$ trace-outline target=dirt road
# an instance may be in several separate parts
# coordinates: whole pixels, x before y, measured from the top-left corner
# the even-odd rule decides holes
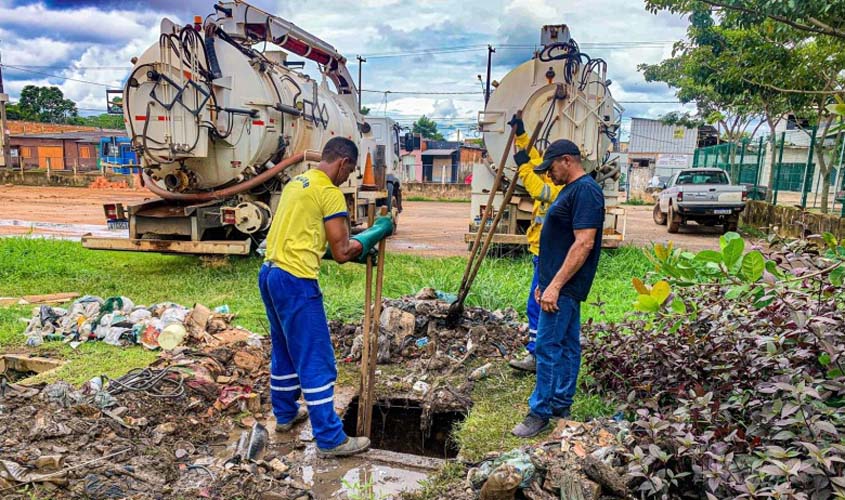
[[[109,202],[136,203],[152,197],[150,193],[142,191],[52,187],[8,186],[0,186],[0,236],[29,234],[78,240],[84,233],[118,235],[105,229],[102,205]],[[467,203],[437,202],[406,202],[399,220],[399,231],[388,243],[392,251],[427,256],[465,256],[466,250],[463,235],[467,228],[469,207]],[[694,250],[718,248],[719,227],[714,228],[698,227],[682,228],[681,234],[669,235],[665,226],[657,226],[652,222],[651,207],[627,207],[626,243],[642,247],[652,241],[659,242],[674,241],[676,246]]]

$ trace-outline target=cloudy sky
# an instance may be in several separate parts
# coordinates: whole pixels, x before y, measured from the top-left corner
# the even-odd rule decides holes
[[[614,98],[623,102],[626,117],[639,116],[653,117],[681,108],[678,104],[654,102],[674,100],[673,92],[663,84],[647,84],[635,68],[641,62],[656,62],[670,55],[673,41],[684,36],[686,20],[669,14],[651,15],[644,10],[642,0],[302,0],[298,1],[252,0],[253,5],[286,18],[337,47],[352,63],[351,73],[357,77],[356,54],[367,58],[363,73],[364,102],[375,114],[392,116],[407,125],[422,113],[435,118],[447,134],[453,135],[457,129],[469,135],[477,113],[484,105],[479,75],[486,69],[486,43],[498,48],[493,57],[493,79],[499,79],[512,68],[530,58],[542,24],[567,23],[584,53],[607,60]],[[77,102],[82,114],[95,114],[105,110],[105,88],[120,88],[131,64],[129,60],[156,41],[162,16],[183,23],[212,11],[213,0],[147,1],[89,0],[0,0],[0,48],[5,86],[14,101],[25,84],[58,85],[68,97]],[[386,94],[382,91],[444,93],[457,92],[462,94]]]

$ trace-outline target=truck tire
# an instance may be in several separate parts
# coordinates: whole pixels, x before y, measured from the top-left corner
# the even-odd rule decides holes
[[[669,204],[667,219],[668,217],[668,232],[673,234],[678,233],[682,222],[681,218],[676,215],[673,206]]]
[[[658,225],[667,225],[667,215],[660,210],[659,202],[654,206],[653,214],[653,218],[654,222]]]

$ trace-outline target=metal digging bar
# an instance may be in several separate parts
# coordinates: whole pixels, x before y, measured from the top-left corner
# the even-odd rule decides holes
[[[466,298],[483,261],[494,236],[498,225],[511,199],[519,178],[519,169],[517,168],[505,193],[499,208],[484,239],[483,245],[479,250],[478,245],[485,230],[486,222],[489,217],[496,193],[499,189],[510,150],[515,138],[515,129],[512,127],[497,173],[497,177],[491,190],[486,209],[474,241],[460,287],[457,300],[451,304],[447,316],[447,323],[453,325],[457,323],[462,315]],[[543,124],[542,119],[535,127],[526,150],[531,151],[538,137]],[[521,118],[521,110],[516,116]]]

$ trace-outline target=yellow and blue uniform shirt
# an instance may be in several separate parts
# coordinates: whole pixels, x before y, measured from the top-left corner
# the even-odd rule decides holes
[[[539,255],[540,234],[547,210],[557,197],[564,186],[556,186],[546,174],[538,175],[532,170],[542,162],[542,157],[536,149],[532,148],[529,152],[530,161],[519,166],[519,177],[528,193],[534,201],[531,224],[526,233],[530,251],[534,256]],[[525,149],[528,145],[530,139],[527,132],[515,138],[516,148]]]
[[[348,217],[347,205],[342,192],[322,170],[312,169],[295,177],[285,186],[268,235],[265,260],[274,264],[298,278],[317,279],[321,258],[325,253],[327,243],[324,222],[336,217]]]

